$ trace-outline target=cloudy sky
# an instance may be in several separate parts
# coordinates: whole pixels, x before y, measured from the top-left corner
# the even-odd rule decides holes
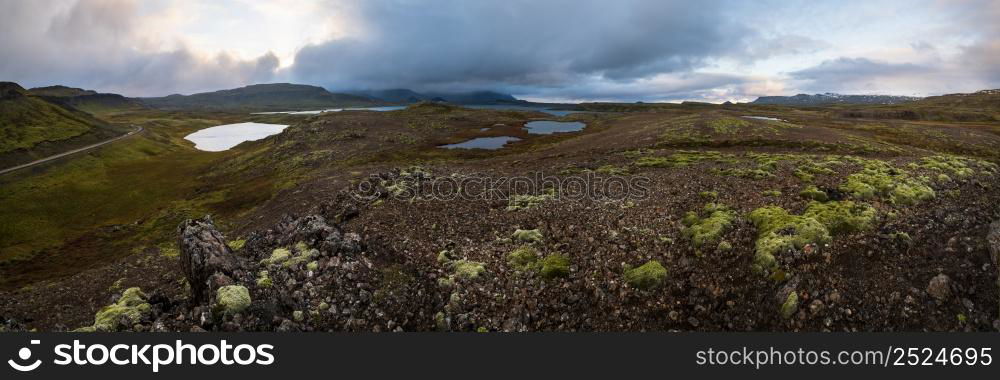
[[[763,0],[751,1],[577,0],[0,0],[0,80],[14,81],[28,87],[62,84],[134,96],[154,96],[231,88],[253,83],[288,82],[321,85],[333,91],[398,88],[443,92],[486,89],[509,92],[523,99],[554,101],[612,100],[631,101],[747,101],[763,95],[790,95],[802,92],[877,93],[921,96],[1000,87],[1000,0],[830,1]]]

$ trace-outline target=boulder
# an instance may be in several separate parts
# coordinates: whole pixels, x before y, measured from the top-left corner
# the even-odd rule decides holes
[[[183,221],[179,227],[179,243],[181,268],[183,273],[190,284],[192,300],[196,303],[202,303],[210,300],[214,290],[232,283],[231,275],[237,267],[236,259],[221,233],[215,227],[209,216],[203,218]]]
[[[934,298],[940,301],[947,300],[951,295],[951,286],[950,288],[951,280],[947,275],[939,274],[930,280],[926,291]]]

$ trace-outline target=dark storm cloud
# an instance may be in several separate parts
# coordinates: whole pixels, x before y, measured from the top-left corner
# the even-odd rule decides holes
[[[199,57],[183,46],[172,49],[148,51],[140,48],[145,42],[137,33],[141,28],[148,27],[137,22],[138,2],[126,0],[89,0],[76,2],[0,0],[0,47],[5,57],[0,62],[0,80],[16,81],[26,86],[61,84],[134,95],[162,95],[178,92],[189,92],[238,86],[249,83],[269,81],[278,65],[278,59],[271,53],[252,60],[240,60],[224,54],[211,57]]]
[[[664,73],[684,73],[703,66],[714,57],[741,57],[750,53],[747,46],[756,35],[751,29],[732,20],[723,2],[607,1],[513,1],[362,2],[348,12],[351,19],[364,20],[351,36],[303,48],[298,54],[290,75],[297,80],[340,88],[383,88],[402,87],[437,90],[456,90],[487,87],[515,87],[529,91],[578,86],[579,82],[607,81],[624,83]]]

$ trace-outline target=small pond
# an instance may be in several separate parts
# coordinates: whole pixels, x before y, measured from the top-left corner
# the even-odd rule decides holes
[[[476,138],[460,143],[439,146],[442,148],[451,149],[481,149],[494,150],[499,149],[509,142],[521,141],[521,139],[515,137],[503,136],[498,137],[486,137]]]
[[[274,114],[308,115],[317,114],[328,112],[337,112],[354,110],[371,111],[377,111],[381,112],[405,109],[405,106],[383,106],[379,107],[368,107],[346,108],[336,108],[319,110],[299,111],[288,111],[264,112],[252,113],[261,115]]]
[[[530,134],[549,134],[565,132],[574,132],[582,130],[587,124],[580,122],[569,122],[547,121],[532,121],[525,124],[525,126]]]
[[[188,135],[184,138],[195,143],[195,148],[204,151],[210,151],[214,152],[227,150],[245,141],[252,141],[262,139],[269,136],[277,134],[289,126],[287,125],[257,123],[251,122],[241,123],[222,125],[203,129]]]
[[[761,120],[776,121],[786,121],[781,119],[777,118],[761,116],[741,116],[744,118]]]

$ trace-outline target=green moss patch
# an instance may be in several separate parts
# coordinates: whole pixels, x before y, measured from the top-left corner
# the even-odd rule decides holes
[[[750,126],[750,124],[747,120],[729,117],[724,117],[709,121],[707,125],[717,133],[722,134],[734,134],[745,128]]]
[[[554,198],[555,194],[553,189],[549,189],[546,193],[538,195],[515,195],[511,197],[506,211],[516,211],[528,209],[536,207],[548,200]]]
[[[512,235],[512,239],[519,242],[528,243],[537,243],[543,241],[543,234],[537,229],[527,230],[517,229]]]
[[[898,205],[914,205],[935,197],[935,191],[922,181],[912,177],[906,171],[892,166],[885,161],[860,159],[856,158],[855,161],[863,165],[862,171],[850,175],[840,189],[858,199],[869,199],[882,198]]]
[[[781,316],[785,319],[791,318],[798,309],[799,302],[797,292],[793,291],[787,296],[785,301],[780,308],[780,312]]]
[[[804,198],[817,201],[824,201],[828,200],[827,194],[814,185],[810,185],[805,188],[799,192],[799,195]]]
[[[556,253],[545,257],[541,262],[539,273],[543,278],[550,279],[561,277],[567,277],[570,272],[570,259],[566,256],[560,253]]]
[[[846,234],[865,230],[871,227],[874,223],[878,214],[875,209],[869,205],[852,201],[818,202],[815,201],[810,203],[803,215],[806,217],[815,219],[825,226],[829,230],[832,235]]]
[[[251,300],[249,291],[246,287],[238,285],[228,285],[218,289],[216,293],[216,305],[219,311],[226,315],[234,315],[243,311],[251,305]]]
[[[81,328],[76,331],[82,332],[115,332],[119,327],[119,322],[124,320],[131,324],[137,324],[144,318],[148,316],[152,306],[147,302],[147,298],[140,288],[134,287],[125,290],[117,302],[111,305],[106,306],[97,312],[95,316],[95,323],[91,326]]]
[[[688,212],[682,220],[684,227],[681,232],[683,236],[691,241],[692,245],[696,248],[715,245],[720,241],[722,235],[729,230],[735,218],[735,213],[731,211],[724,205],[716,203],[710,203],[705,206],[700,214],[694,211]]]
[[[539,259],[539,255],[536,249],[529,245],[524,245],[509,253],[507,257],[509,264],[517,270],[526,271],[534,269]]]
[[[624,275],[625,281],[633,287],[644,290],[651,290],[661,285],[666,278],[667,274],[667,270],[656,260],[652,260],[636,268],[626,268]]]
[[[485,267],[483,263],[466,260],[458,260],[451,263],[454,278],[473,279],[477,278],[485,271]]]
[[[777,206],[766,206],[753,211],[750,215],[751,220],[758,230],[758,237],[755,247],[755,255],[752,267],[755,272],[768,273],[777,266],[776,255],[795,249],[801,249],[808,244],[825,244],[832,240],[829,232],[823,224],[813,218],[789,214],[787,211]]]

